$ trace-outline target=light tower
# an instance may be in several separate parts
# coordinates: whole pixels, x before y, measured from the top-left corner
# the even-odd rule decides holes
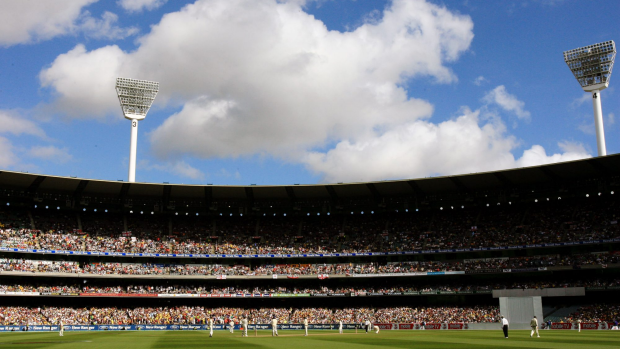
[[[129,79],[125,78],[117,78],[116,83],[116,90],[123,112],[125,118],[131,120],[131,133],[130,148],[129,169],[128,182],[135,182],[135,177],[138,121],[145,118],[158,92],[159,83],[142,80]]]
[[[608,87],[616,54],[616,50],[614,41],[608,41],[575,49],[564,52],[564,59],[585,92],[591,92],[592,94],[595,124],[597,140],[598,156],[606,156],[606,150],[600,94],[600,91]]]

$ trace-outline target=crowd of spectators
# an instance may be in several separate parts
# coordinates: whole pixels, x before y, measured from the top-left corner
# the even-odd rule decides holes
[[[5,224],[0,231],[0,247],[103,252],[201,254],[235,254],[340,253],[407,251],[439,249],[495,247],[620,238],[618,206],[615,201],[593,202],[584,201],[571,205],[546,206],[534,209],[503,207],[491,207],[467,210],[450,209],[421,213],[390,213],[358,215],[340,215],[313,217],[262,217],[254,216],[209,218],[204,217],[127,214],[125,229],[122,214],[84,213],[83,230],[78,229],[77,218],[65,213],[40,212],[34,215],[35,229],[25,229],[22,224]]]
[[[580,320],[583,322],[611,322],[620,320],[620,304],[595,304],[581,307],[567,317],[563,319],[563,322],[574,322]]]
[[[600,265],[606,267],[617,265],[620,259],[620,255],[616,253],[591,253],[589,254],[532,256],[527,257],[503,258],[469,259],[453,261],[417,261],[381,264],[375,263],[308,264],[287,264],[250,266],[242,265],[194,264],[116,263],[107,262],[97,263],[80,263],[72,261],[55,261],[0,258],[0,271],[44,272],[98,274],[151,275],[217,275],[245,276],[286,275],[317,275],[321,274],[336,275],[379,274],[397,274],[423,272],[455,271],[474,272],[490,272],[508,269],[529,269],[534,268],[571,267],[577,268],[588,265]]]
[[[62,323],[66,325],[78,324],[83,325],[178,324],[206,324],[209,319],[215,319],[216,324],[223,324],[229,321],[239,323],[240,319],[247,316],[251,323],[268,323],[276,316],[281,324],[294,323],[302,323],[306,317],[311,324],[334,324],[340,321],[358,324],[368,320],[374,323],[414,323],[423,321],[429,323],[460,322],[497,322],[499,318],[499,308],[494,306],[460,307],[434,307],[354,308],[335,309],[319,308],[261,308],[255,309],[233,308],[208,308],[197,306],[181,306],[177,307],[143,307],[127,308],[105,307],[78,308],[68,307],[0,307],[0,325],[50,325]]]
[[[55,293],[66,293],[75,294],[80,293],[109,294],[353,294],[357,295],[420,292],[473,292],[488,291],[500,289],[532,289],[578,287],[620,287],[620,279],[597,279],[586,280],[563,280],[551,281],[468,283],[401,284],[386,286],[352,286],[330,287],[325,286],[313,287],[257,286],[253,287],[243,286],[229,286],[223,287],[200,284],[166,285],[135,284],[129,285],[108,285],[104,286],[80,283],[64,284],[60,283],[50,284],[0,284],[0,294],[11,292],[36,292],[44,294]]]

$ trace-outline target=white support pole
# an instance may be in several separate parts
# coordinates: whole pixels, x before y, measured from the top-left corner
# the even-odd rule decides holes
[[[600,91],[595,89],[592,93],[593,104],[594,116],[594,120],[596,132],[598,153],[599,156],[606,156],[606,148],[604,131],[602,109],[601,104]]]
[[[138,120],[132,119],[131,122],[131,133],[130,146],[129,169],[128,182],[135,182],[136,162],[137,143],[138,131]]]

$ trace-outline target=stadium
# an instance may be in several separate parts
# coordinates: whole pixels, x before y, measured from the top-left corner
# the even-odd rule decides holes
[[[467,175],[410,180],[324,185],[262,186],[208,186],[134,183],[48,176],[4,171],[0,175],[2,237],[0,331],[58,331],[61,322],[67,334],[107,331],[207,331],[209,319],[214,319],[215,337],[239,336],[243,318],[248,318],[250,335],[270,335],[272,318],[277,318],[280,334],[303,333],[303,321],[308,318],[310,334],[337,332],[341,321],[346,332],[365,334],[364,322],[369,321],[387,335],[427,331],[462,332],[483,329],[499,338],[500,312],[511,320],[511,330],[528,329],[531,314],[539,314],[541,330],[568,332],[612,329],[618,315],[617,295],[620,288],[618,206],[620,179],[620,155],[535,167]]]
[[[620,346],[620,147],[617,94],[609,85],[616,52],[616,2],[509,1],[505,2],[414,0],[331,1],[321,0],[59,0],[46,2],[5,0],[0,7],[0,348],[411,348],[607,348]]]

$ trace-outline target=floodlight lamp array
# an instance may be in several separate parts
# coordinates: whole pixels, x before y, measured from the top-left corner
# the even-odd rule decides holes
[[[575,49],[564,52],[564,59],[578,81],[582,88],[586,91],[602,90],[608,86],[611,75],[616,53],[615,44],[613,40],[608,41]]]
[[[125,118],[132,119],[144,119],[152,104],[158,92],[159,87],[159,83],[143,80],[139,80],[124,78],[117,78],[116,83],[116,90]]]

